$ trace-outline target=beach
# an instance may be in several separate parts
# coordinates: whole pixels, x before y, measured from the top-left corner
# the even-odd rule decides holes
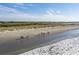
[[[79,28],[79,26],[57,26],[55,27],[47,27],[43,28],[31,29],[23,29],[10,31],[6,30],[4,32],[0,32],[0,43],[3,43],[8,41],[9,40],[15,40],[19,38],[21,37],[19,36],[25,36],[34,37],[36,35],[40,34],[42,32],[47,33],[45,32],[50,32],[50,34],[53,33],[53,34],[59,32],[72,29],[77,28]]]
[[[66,39],[53,44],[42,47],[34,49],[30,51],[20,54],[21,55],[79,55],[79,37],[75,37],[77,38]]]
[[[55,34],[56,33],[65,31],[74,29],[79,28],[78,26],[58,26],[56,27],[48,27],[44,28],[30,29],[23,29],[19,30],[9,31],[0,32],[0,54],[20,54],[26,51],[28,51],[32,49],[35,49],[36,47],[40,47],[41,41],[42,43],[43,45],[44,39],[39,37],[39,35],[41,32],[45,33],[49,32],[51,33],[46,36],[50,36],[51,34]],[[30,39],[26,38],[23,38],[25,39],[22,38],[21,37],[21,36],[26,37],[28,36]],[[22,40],[20,39],[24,39],[23,40]]]

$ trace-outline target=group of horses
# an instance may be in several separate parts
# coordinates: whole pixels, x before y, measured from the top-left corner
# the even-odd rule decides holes
[[[19,39],[15,39],[18,40],[22,40],[26,39],[29,40],[30,38],[30,36],[20,36]],[[51,33],[49,32],[41,32],[39,35],[43,37],[45,37]]]

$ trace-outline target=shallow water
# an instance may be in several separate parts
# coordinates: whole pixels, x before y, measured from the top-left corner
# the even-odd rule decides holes
[[[28,38],[24,38],[20,40],[15,40],[11,41],[13,40],[0,44],[0,54],[18,54],[22,53],[31,49],[33,49],[40,46],[40,44],[48,43],[49,42],[53,41],[54,43],[54,39],[56,41],[60,40],[67,39],[79,36],[79,29],[76,29],[72,30],[61,32],[55,34],[45,35],[47,36],[38,35],[32,38],[26,39]],[[20,50],[23,49],[25,50]],[[17,39],[18,39],[18,38],[17,37]]]

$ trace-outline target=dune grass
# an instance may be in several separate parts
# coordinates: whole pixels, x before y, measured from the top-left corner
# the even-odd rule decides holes
[[[57,22],[59,23],[53,22],[0,22],[0,31],[5,31],[6,30],[11,31],[21,29],[29,29],[36,28],[34,29],[39,28],[49,27],[62,26],[71,26],[72,25],[72,26],[76,24],[70,24],[63,23]]]

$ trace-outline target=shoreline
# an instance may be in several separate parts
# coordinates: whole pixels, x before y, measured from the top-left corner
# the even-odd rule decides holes
[[[36,34],[36,35],[39,34],[42,31],[43,32],[44,31],[44,32],[47,32],[50,31],[52,34],[58,33],[58,32],[63,32],[63,31],[72,30],[73,29],[79,28],[77,25],[76,27],[62,27],[62,28],[58,27],[57,28],[52,28],[50,27],[50,28],[43,28],[41,29],[41,28],[40,29],[31,29],[29,30],[30,33],[32,33],[32,34]],[[6,32],[6,34],[7,34],[6,36],[7,37],[7,35],[11,35],[12,33],[13,37],[10,36],[8,37],[9,39],[8,40],[5,38],[6,40],[4,40],[5,42],[0,43],[0,44],[3,44],[4,46],[7,44],[8,44],[8,47],[11,44],[11,45],[17,45],[18,48],[18,46],[16,40],[17,37],[19,37],[19,36],[13,35],[13,33],[15,34],[22,35],[20,33],[25,33],[26,34],[26,32],[29,32],[27,30],[19,31],[17,32],[17,31],[13,31],[13,32]],[[16,54],[14,51],[10,53],[10,52],[9,53],[8,52],[4,54]],[[16,52],[20,53],[18,51],[20,51],[21,52],[21,50],[22,48],[18,50],[18,51],[16,50]],[[28,48],[29,50],[32,49],[32,48]],[[1,35],[3,32],[0,33]],[[16,38],[14,38],[16,36]],[[35,48],[33,47],[33,49]],[[33,32],[30,31],[33,31]],[[5,31],[4,34],[5,34]],[[13,47],[12,48],[14,49]],[[36,30],[38,30],[36,31]],[[38,32],[38,31],[40,31]],[[19,33],[19,32],[21,32]],[[13,38],[11,39],[11,38]],[[28,40],[27,41],[28,42]],[[21,44],[20,45],[21,46]],[[59,28],[59,29],[58,28]],[[26,31],[26,32],[25,32]],[[8,33],[8,34],[7,33]],[[27,35],[28,35],[28,34]],[[35,35],[34,35],[35,36]],[[1,37],[0,38],[1,38]],[[33,40],[32,40],[33,41]],[[1,42],[1,41],[0,42]],[[5,48],[5,47],[4,47]],[[10,47],[9,47],[10,48]],[[23,52],[23,51],[22,52]]]
[[[66,39],[52,44],[50,44],[46,46],[40,47],[26,52],[19,54],[20,55],[79,55],[79,39],[78,41],[79,37],[74,37],[76,38]]]
[[[0,44],[3,43],[7,42],[8,41],[15,40],[19,38],[21,37],[19,36],[24,36],[25,37],[26,36],[33,37],[41,33],[42,32],[46,32],[44,33],[49,32],[52,34],[59,33],[57,32],[62,32],[67,30],[76,29],[74,28],[79,28],[79,26],[73,26],[75,27],[69,26],[70,27],[66,26],[59,26],[57,27],[48,27],[44,28],[32,29],[24,29],[11,31],[0,32]]]

